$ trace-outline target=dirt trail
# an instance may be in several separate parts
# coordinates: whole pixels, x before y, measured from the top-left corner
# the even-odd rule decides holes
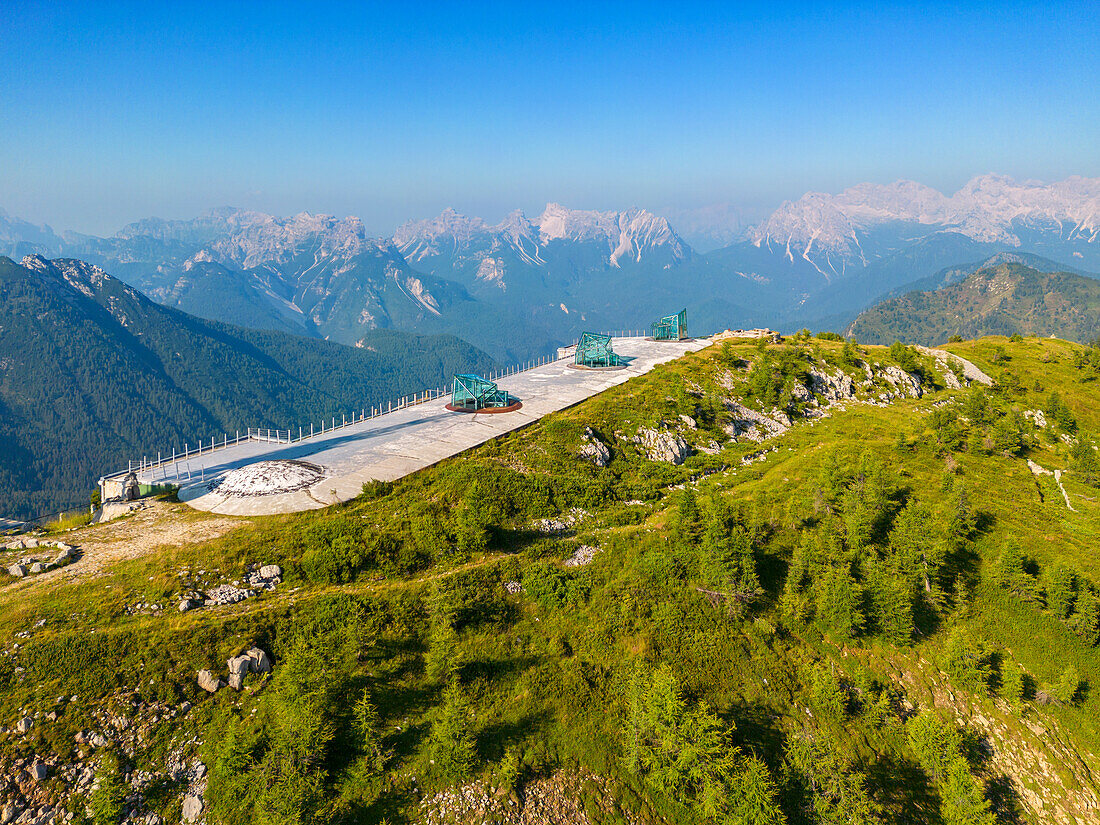
[[[246,519],[198,513],[185,505],[151,501],[131,516],[101,525],[93,525],[52,537],[77,547],[81,554],[77,560],[66,566],[18,580],[0,589],[0,594],[41,584],[56,583],[80,578],[85,579],[100,575],[105,569],[118,562],[140,557],[159,549],[198,544],[247,526],[250,522]]]

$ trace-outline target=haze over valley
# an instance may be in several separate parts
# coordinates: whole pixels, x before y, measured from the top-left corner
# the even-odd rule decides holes
[[[1100,818],[1100,95],[1100,7],[1095,2],[656,4],[81,3],[13,0],[0,4],[0,85],[6,118],[0,137],[0,825],[1080,825]]]

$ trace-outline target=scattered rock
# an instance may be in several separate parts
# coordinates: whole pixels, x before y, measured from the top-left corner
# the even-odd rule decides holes
[[[1038,427],[1043,428],[1047,428],[1048,424],[1043,411],[1035,409],[1033,410],[1027,410],[1023,412],[1023,415],[1030,420]]]
[[[33,719],[29,716],[25,716],[18,721],[15,727],[16,731],[22,734],[25,734],[29,732],[33,726]]]
[[[564,567],[577,567],[589,565],[600,550],[595,547],[587,545],[580,545],[568,560],[564,561]]]
[[[206,593],[205,606],[213,606],[233,604],[244,600],[253,595],[252,591],[247,590],[228,584],[223,584],[213,588]]]
[[[199,601],[188,598],[184,598],[179,602],[178,609],[179,612],[186,612],[198,606]]]
[[[680,414],[679,418],[689,429],[693,430],[697,429],[697,424],[694,418],[688,415],[684,414]]]
[[[45,779],[48,773],[46,764],[39,761],[35,761],[28,770],[28,772],[33,780],[37,781],[41,781]]]
[[[240,655],[229,659],[227,663],[229,674],[229,686],[235,690],[240,690],[243,686],[244,677],[249,673],[267,673],[271,671],[272,665],[269,656],[261,649],[253,647]]]
[[[586,427],[583,435],[584,441],[580,449],[579,454],[583,457],[589,460],[598,467],[606,467],[610,461],[611,457],[610,451],[607,445],[602,442],[591,428]]]
[[[573,508],[573,509],[555,518],[548,518],[535,521],[534,525],[540,532],[548,534],[560,534],[566,532],[586,516],[587,512],[579,508]]]
[[[888,365],[883,372],[883,379],[904,396],[916,398],[922,397],[923,393],[920,379],[916,376],[905,371],[895,365]]]
[[[27,566],[17,563],[7,567],[7,572],[14,577],[22,578],[27,575],[28,571]]]
[[[281,577],[282,571],[280,566],[271,564],[260,566],[259,573],[260,577],[267,579],[272,579]]]
[[[523,588],[520,582],[516,581],[508,581],[504,583],[504,587],[507,592],[513,594],[517,594],[523,592]]]
[[[654,461],[670,463],[674,465],[681,465],[690,454],[691,448],[682,437],[672,432],[665,430],[660,431],[652,428],[641,428],[632,441],[641,445],[648,459]]]
[[[830,373],[822,371],[816,368],[809,369],[810,389],[814,396],[831,403],[852,398],[855,393],[853,380],[848,374],[841,370]]]
[[[215,693],[219,689],[225,685],[211,670],[199,670],[197,676],[197,680],[199,687],[211,693]]]
[[[754,442],[759,442],[771,437],[782,435],[790,426],[790,419],[784,413],[782,421],[778,416],[770,417],[747,407],[733,400],[726,400],[725,405],[728,411],[733,414],[734,419],[724,427],[725,432],[735,440],[743,439]]]

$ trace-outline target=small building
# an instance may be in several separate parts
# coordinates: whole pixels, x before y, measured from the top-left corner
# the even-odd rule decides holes
[[[687,338],[686,319],[686,308],[676,314],[663,317],[652,325],[653,333],[653,339],[657,341],[679,341]]]
[[[614,367],[623,365],[620,356],[613,351],[611,336],[588,332],[583,332],[576,348],[574,362],[576,366],[587,367]]]
[[[451,402],[447,408],[457,411],[475,411],[513,407],[516,402],[507,391],[500,390],[495,383],[480,376],[469,374],[459,374],[454,377]]]

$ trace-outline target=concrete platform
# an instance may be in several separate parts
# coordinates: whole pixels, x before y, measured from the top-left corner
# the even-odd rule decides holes
[[[265,515],[321,508],[356,497],[366,481],[392,481],[533,422],[550,413],[561,410],[644,373],[657,365],[711,345],[707,339],[670,343],[650,343],[641,338],[615,339],[614,350],[629,361],[625,369],[610,371],[570,370],[571,360],[563,359],[498,380],[498,385],[522,401],[524,406],[512,413],[489,415],[446,411],[447,397],[396,411],[291,444],[248,442],[212,452],[202,463],[204,482],[183,483],[179,498],[199,510],[238,515]],[[324,468],[324,479],[305,490],[261,496],[227,496],[211,490],[226,473],[257,461],[306,460]],[[172,466],[138,475],[143,483],[174,479]],[[198,467],[192,458],[192,478]]]

